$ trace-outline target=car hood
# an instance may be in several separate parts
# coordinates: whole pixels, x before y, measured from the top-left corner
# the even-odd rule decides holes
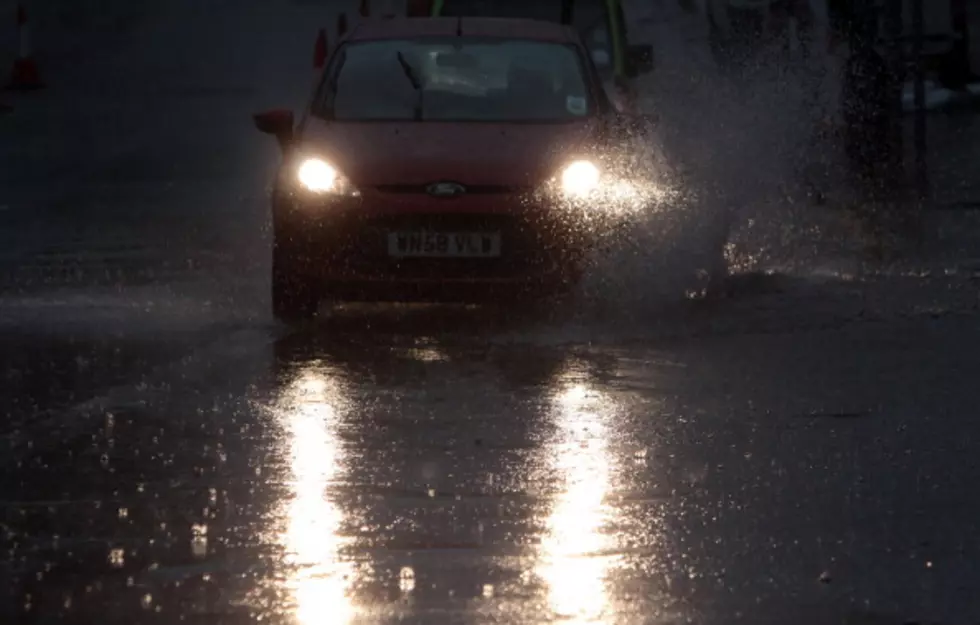
[[[437,122],[328,122],[313,119],[306,127],[303,138],[303,149],[327,159],[356,185],[366,186],[389,185],[418,185],[441,181],[452,181],[467,185],[523,186],[537,184],[554,174],[561,165],[579,154],[595,135],[598,126],[592,119],[581,122],[546,124],[443,123]]]

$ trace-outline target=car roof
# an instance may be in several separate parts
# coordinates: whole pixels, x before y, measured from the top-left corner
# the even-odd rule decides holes
[[[351,29],[345,39],[349,41],[381,40],[423,36],[453,36],[457,35],[513,39],[525,39],[554,42],[571,43],[577,41],[578,35],[570,28],[559,23],[521,18],[455,17],[433,17],[411,18],[398,17],[394,18],[364,20]]]

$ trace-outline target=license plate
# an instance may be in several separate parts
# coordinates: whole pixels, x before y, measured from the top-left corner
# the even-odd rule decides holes
[[[417,231],[413,232],[388,232],[388,256],[397,257],[464,258],[488,258],[499,257],[501,253],[501,238],[499,232],[434,232]]]

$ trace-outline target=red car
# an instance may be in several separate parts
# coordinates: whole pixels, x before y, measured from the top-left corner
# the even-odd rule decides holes
[[[543,21],[463,17],[364,20],[342,36],[325,60],[309,105],[297,125],[290,111],[270,111],[254,116],[258,129],[276,136],[284,154],[272,199],[274,233],[272,295],[274,315],[283,320],[314,316],[321,300],[499,302],[522,297],[539,298],[568,290],[580,279],[595,231],[601,203],[609,196],[609,172],[628,124],[608,100],[586,48],[571,27]]]

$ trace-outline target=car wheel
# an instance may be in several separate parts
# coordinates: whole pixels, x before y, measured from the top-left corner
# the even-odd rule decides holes
[[[319,294],[311,280],[304,275],[293,254],[281,245],[276,245],[273,254],[272,283],[272,302],[273,314],[276,319],[287,322],[307,320],[315,316],[320,302]]]

